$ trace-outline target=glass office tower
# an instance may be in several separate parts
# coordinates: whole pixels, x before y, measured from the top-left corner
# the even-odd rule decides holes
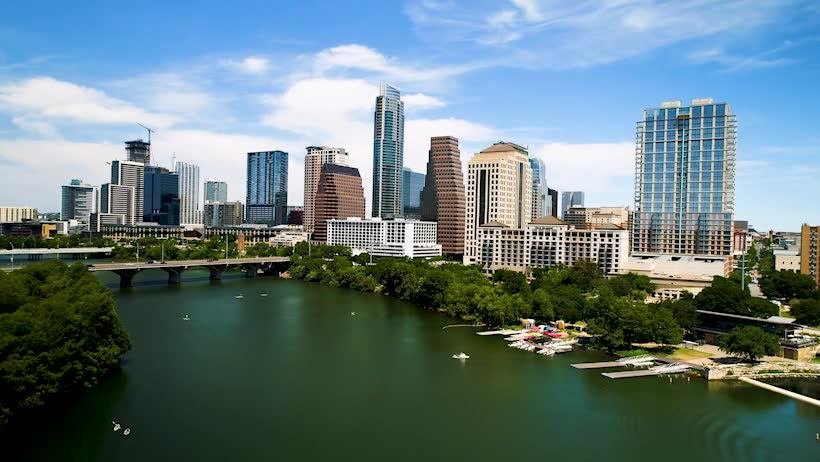
[[[372,217],[391,218],[400,217],[403,212],[402,198],[403,188],[403,177],[402,172],[403,162],[404,124],[404,103],[400,100],[400,91],[386,84],[381,84],[380,95],[376,99],[376,106],[374,116],[374,150],[372,200]]]
[[[281,151],[268,151],[264,152],[251,152],[247,154],[247,189],[245,213],[247,223],[278,225],[287,223],[288,153]]]
[[[142,220],[146,222],[154,222],[163,225],[180,225],[180,183],[178,174],[162,167],[154,166],[146,166],[144,176],[144,210]]]
[[[682,106],[680,101],[665,102],[659,107],[645,110],[643,120],[637,123],[635,178],[635,211],[632,229],[632,253],[678,254],[723,256],[731,254],[732,243],[731,239],[735,189],[736,119],[727,103],[715,103],[710,99],[695,99],[690,106]]]
[[[403,171],[403,217],[410,219],[419,219],[421,215],[421,193],[425,183],[426,175],[404,168]]]

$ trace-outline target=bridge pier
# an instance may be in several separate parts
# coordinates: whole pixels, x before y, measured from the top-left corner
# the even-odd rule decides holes
[[[168,284],[181,284],[181,276],[185,268],[164,268],[162,269],[168,273]]]
[[[209,279],[212,280],[221,280],[222,278],[222,274],[225,268],[226,267],[220,266],[206,266],[206,267],[209,271]]]
[[[243,264],[242,267],[246,277],[249,278],[253,278],[257,276],[258,270],[260,266],[259,264],[252,263],[250,264]]]
[[[133,277],[141,270],[137,269],[126,269],[124,270],[114,270],[113,272],[120,276],[120,288],[127,288],[132,287],[133,283]]]

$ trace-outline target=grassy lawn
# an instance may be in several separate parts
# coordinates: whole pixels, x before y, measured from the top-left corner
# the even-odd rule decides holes
[[[670,359],[685,361],[688,360],[708,358],[708,357],[713,356],[709,353],[699,351],[687,348],[677,348],[671,354],[666,354],[660,355]]]
[[[820,357],[815,357],[812,361],[812,363],[819,364],[820,364]]]

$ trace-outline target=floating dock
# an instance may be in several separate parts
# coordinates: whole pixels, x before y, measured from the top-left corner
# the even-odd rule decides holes
[[[613,379],[628,378],[649,376],[653,376],[661,374],[661,372],[649,369],[644,369],[642,370],[634,370],[628,371],[612,372],[602,373],[603,376]]]
[[[571,364],[572,367],[578,369],[593,369],[606,368],[625,367],[626,365],[621,362],[615,361],[609,361],[607,362],[579,363]]]

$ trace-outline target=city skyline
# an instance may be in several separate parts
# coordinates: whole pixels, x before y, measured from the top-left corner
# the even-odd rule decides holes
[[[139,122],[153,128],[151,164],[168,167],[174,156],[199,164],[204,177],[216,175],[233,186],[228,200],[243,200],[244,153],[276,148],[291,153],[289,195],[293,204],[302,203],[303,147],[318,144],[345,146],[362,175],[366,197],[372,197],[373,100],[382,81],[401,89],[406,106],[405,167],[424,172],[429,137],[447,134],[459,137],[465,154],[502,139],[518,142],[547,164],[552,189],[586,191],[589,205],[633,205],[634,125],[644,109],[665,100],[707,96],[730,104],[744,118],[739,128],[736,216],[758,229],[798,230],[801,223],[819,221],[811,181],[820,169],[820,140],[812,129],[816,99],[818,10],[812,2],[771,3],[752,10],[735,0],[710,6],[712,17],[726,17],[694,32],[686,27],[703,13],[692,5],[621,3],[594,15],[595,6],[573,9],[534,2],[531,11],[507,1],[486,10],[468,3],[408,1],[401,6],[371,2],[352,8],[330,5],[320,13],[347,21],[327,25],[321,36],[308,32],[316,17],[263,4],[252,18],[241,8],[219,12],[220,20],[244,25],[240,31],[215,30],[205,41],[186,40],[216,6],[207,4],[188,15],[189,21],[154,22],[149,8],[74,8],[62,18],[43,17],[35,23],[32,5],[9,5],[0,24],[7,45],[0,54],[0,163],[11,179],[0,193],[0,203],[59,211],[59,188],[66,178],[82,177],[91,185],[107,182],[104,162],[121,156],[122,141],[147,137]],[[110,29],[124,12],[157,28],[139,47]],[[262,16],[275,13],[285,24],[275,36],[263,35]],[[372,27],[373,17],[391,17],[391,27]],[[173,52],[162,50],[161,43],[177,43]],[[647,69],[663,71],[663,80],[649,74]],[[551,27],[544,27],[549,17],[562,18]],[[108,37],[104,44],[92,39],[101,33]],[[64,40],[45,40],[56,32]],[[670,60],[671,49],[684,51]]]

